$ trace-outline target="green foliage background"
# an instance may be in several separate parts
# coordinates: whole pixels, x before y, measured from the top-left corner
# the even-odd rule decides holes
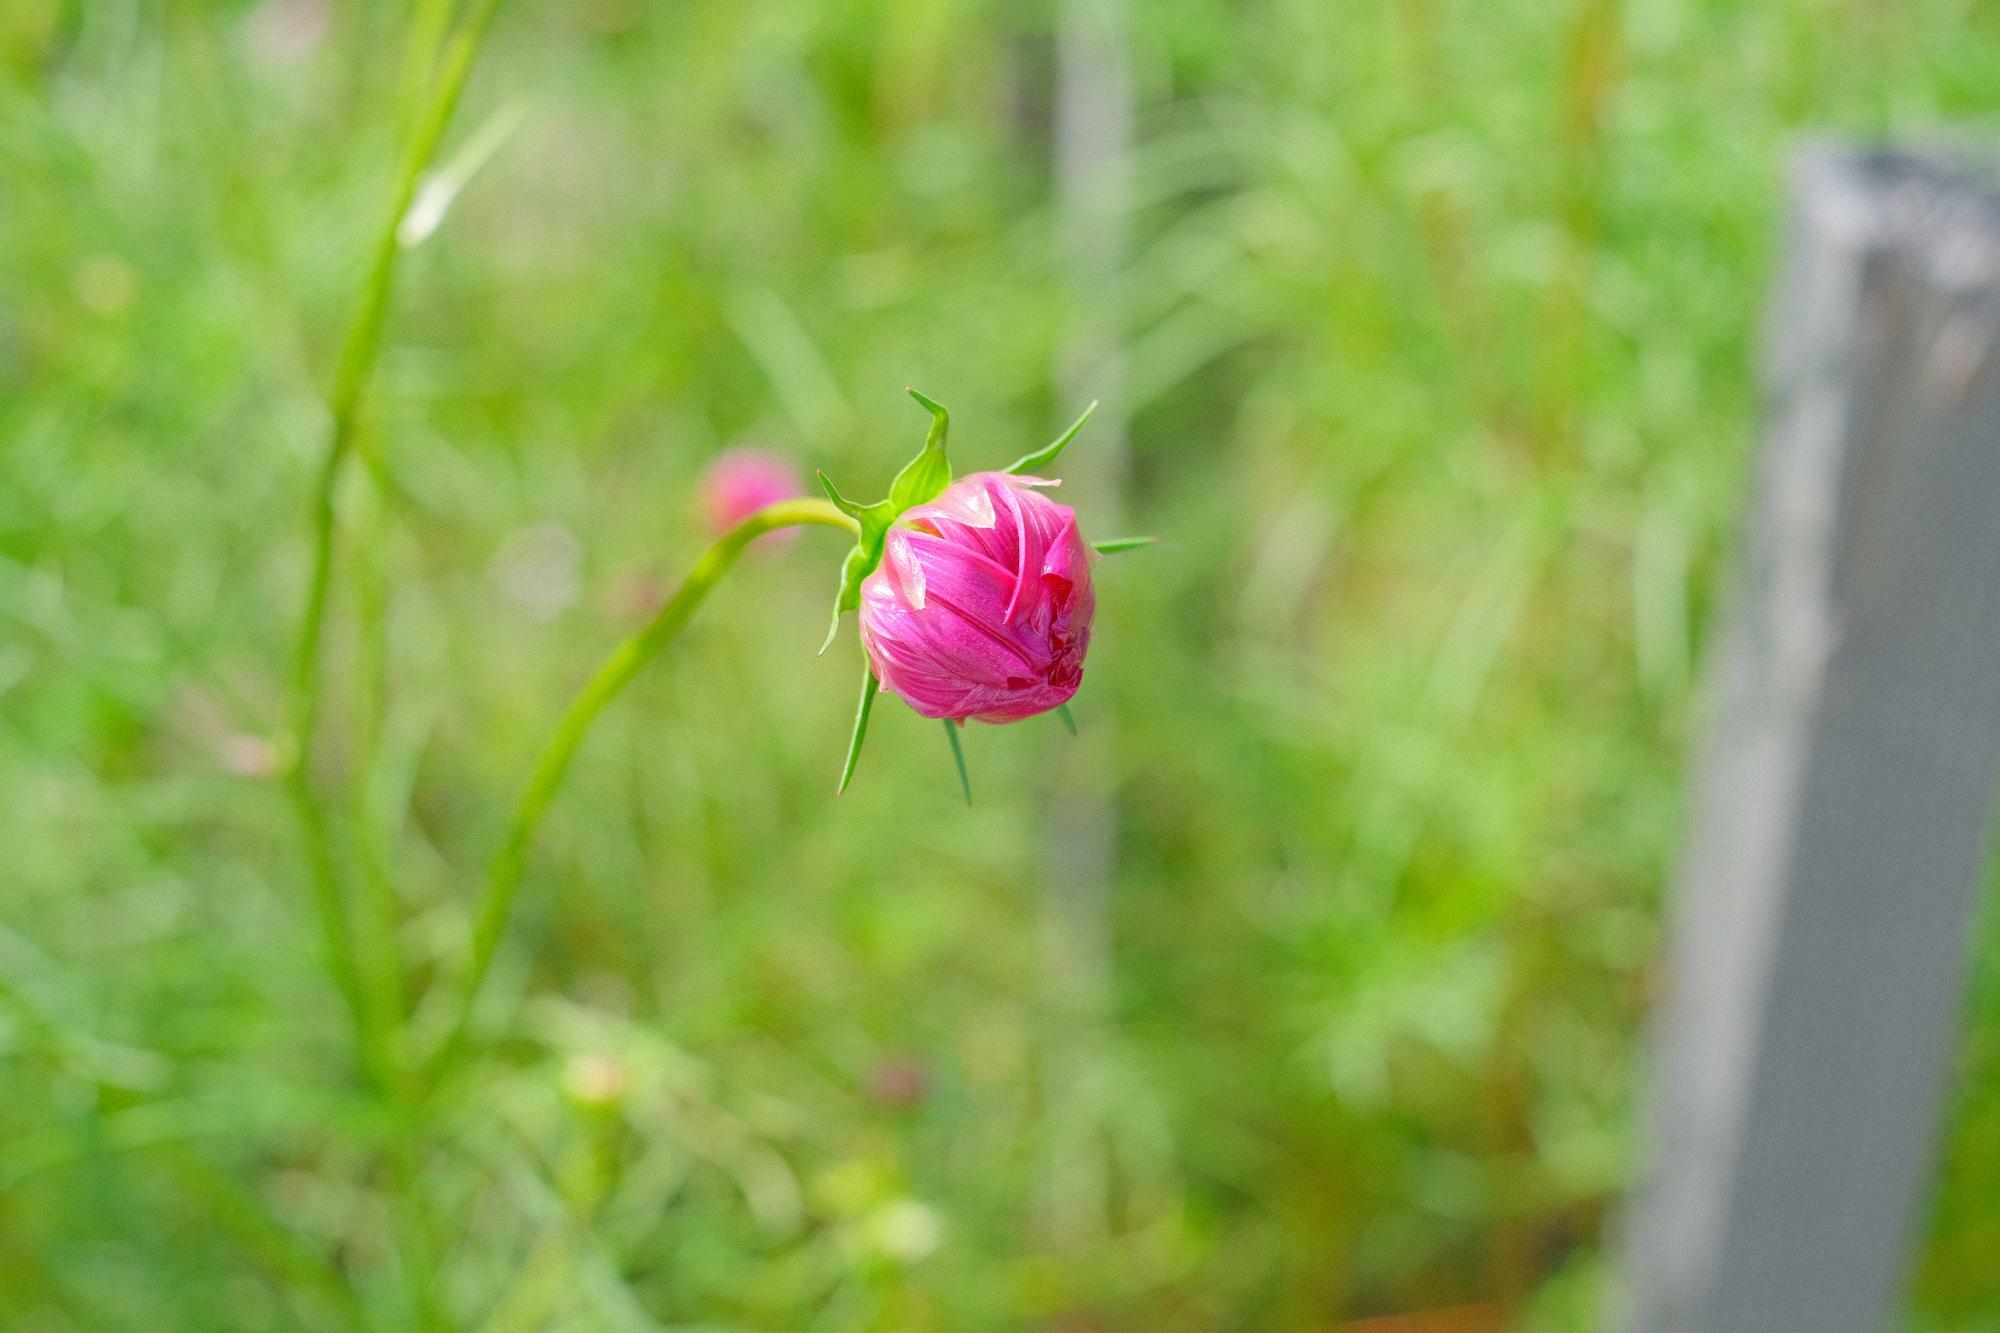
[[[910,383],[953,408],[958,466],[998,466],[1053,434],[1107,374],[1080,330],[1111,327],[1128,363],[1113,400],[1072,451],[1072,502],[1165,544],[1105,562],[1079,740],[1048,720],[967,733],[979,803],[966,810],[937,730],[885,699],[853,790],[832,798],[856,675],[852,638],[815,660],[841,543],[822,531],[747,567],[592,736],[544,834],[496,980],[493,1040],[449,1092],[408,1107],[362,1078],[317,942],[297,831],[275,780],[328,378],[393,174],[406,5],[341,3],[321,37],[303,0],[9,0],[0,10],[0,1325],[10,1329],[1302,1329],[1459,1306],[1455,1327],[1596,1328],[1620,1191],[1633,1171],[1635,1082],[1697,668],[1754,433],[1754,333],[1780,232],[1785,154],[1803,132],[1904,133],[1991,117],[2000,94],[2000,11],[1985,0],[1449,0],[1132,4],[1126,43],[1136,100],[1128,252],[1112,279],[1079,286],[1051,153],[1056,13],[986,0],[509,0],[447,145],[498,144],[403,270],[363,443],[384,485],[345,491],[322,788],[350,883],[387,885],[413,1041],[437,1034],[483,861],[566,694],[700,550],[691,484],[721,448],[755,441],[875,494],[922,437]],[[1987,940],[1912,1320],[1924,1329],[2000,1329],[2000,940]]]

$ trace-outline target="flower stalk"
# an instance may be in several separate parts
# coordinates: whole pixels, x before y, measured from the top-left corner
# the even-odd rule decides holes
[[[650,622],[614,649],[571,701],[534,766],[489,868],[473,922],[470,956],[450,1028],[429,1064],[433,1087],[449,1069],[468,1036],[476,1006],[505,931],[537,832],[585,736],[605,707],[621,693],[642,668],[677,636],[750,543],[764,534],[795,526],[816,525],[858,532],[858,524],[826,500],[801,498],[768,505],[739,522],[712,545]]]

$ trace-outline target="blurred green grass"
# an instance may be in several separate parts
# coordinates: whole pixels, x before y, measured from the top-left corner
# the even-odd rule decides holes
[[[306,497],[326,427],[322,394],[393,169],[404,5],[11,0],[0,11],[0,1320],[8,1329],[366,1327],[896,1329],[1307,1329],[1372,1315],[1471,1305],[1480,1327],[1595,1328],[1611,1219],[1632,1166],[1631,1103],[1694,682],[1754,428],[1755,323],[1780,230],[1785,150],[1806,130],[1874,136],[1991,119],[2000,82],[2000,10],[1979,0],[1614,0],[1133,6],[1130,250],[1099,289],[1076,281],[1051,153],[1057,13],[971,1],[507,5],[450,143],[503,139],[405,269],[365,433],[386,485],[345,494],[345,524],[387,589],[381,710],[351,591],[336,599],[324,785],[331,799],[380,733],[343,845],[390,866],[406,997],[434,1030],[483,860],[566,693],[698,551],[690,483],[720,449],[745,440],[792,453],[867,492],[922,438],[911,382],[952,406],[960,466],[1000,464],[1048,436],[1111,371],[1076,349],[1112,328],[1124,448],[1088,431],[1073,453],[1079,502],[1170,540],[1106,564],[1079,741],[1050,721],[968,734],[980,802],[965,810],[934,727],[885,703],[853,791],[831,797],[852,703],[853,644],[815,660],[838,549],[826,533],[749,566],[591,739],[544,836],[494,990],[507,1030],[455,1092],[406,1125],[359,1077],[315,937],[297,834],[270,774],[307,551]],[[2000,939],[1986,930],[1936,1212],[1911,1304],[1922,1328],[2000,1328]]]

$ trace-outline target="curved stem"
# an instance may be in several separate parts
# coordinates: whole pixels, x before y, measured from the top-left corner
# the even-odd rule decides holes
[[[615,648],[572,700],[534,766],[489,869],[473,923],[469,966],[452,1024],[431,1062],[432,1084],[446,1070],[466,1038],[472,1015],[505,929],[536,833],[581,743],[595,719],[647,663],[677,635],[750,542],[760,535],[789,526],[818,525],[858,531],[857,524],[825,500],[796,498],[754,512],[722,536],[696,563],[689,575],[648,624]]]

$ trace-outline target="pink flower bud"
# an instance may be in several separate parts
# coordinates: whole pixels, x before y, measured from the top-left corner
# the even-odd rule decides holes
[[[1078,531],[1074,510],[1047,498],[1037,489],[1057,484],[1032,477],[983,472],[963,477],[930,502],[907,509],[886,535],[882,564],[862,583],[859,616],[863,644],[879,681],[925,717],[1005,723],[1047,711],[1065,703],[1079,687],[1095,604],[1089,573],[1092,554]]]
[[[711,463],[700,479],[698,491],[704,523],[713,534],[720,535],[756,511],[771,504],[801,496],[803,489],[797,467],[784,456],[758,449],[742,448],[727,450]]]

